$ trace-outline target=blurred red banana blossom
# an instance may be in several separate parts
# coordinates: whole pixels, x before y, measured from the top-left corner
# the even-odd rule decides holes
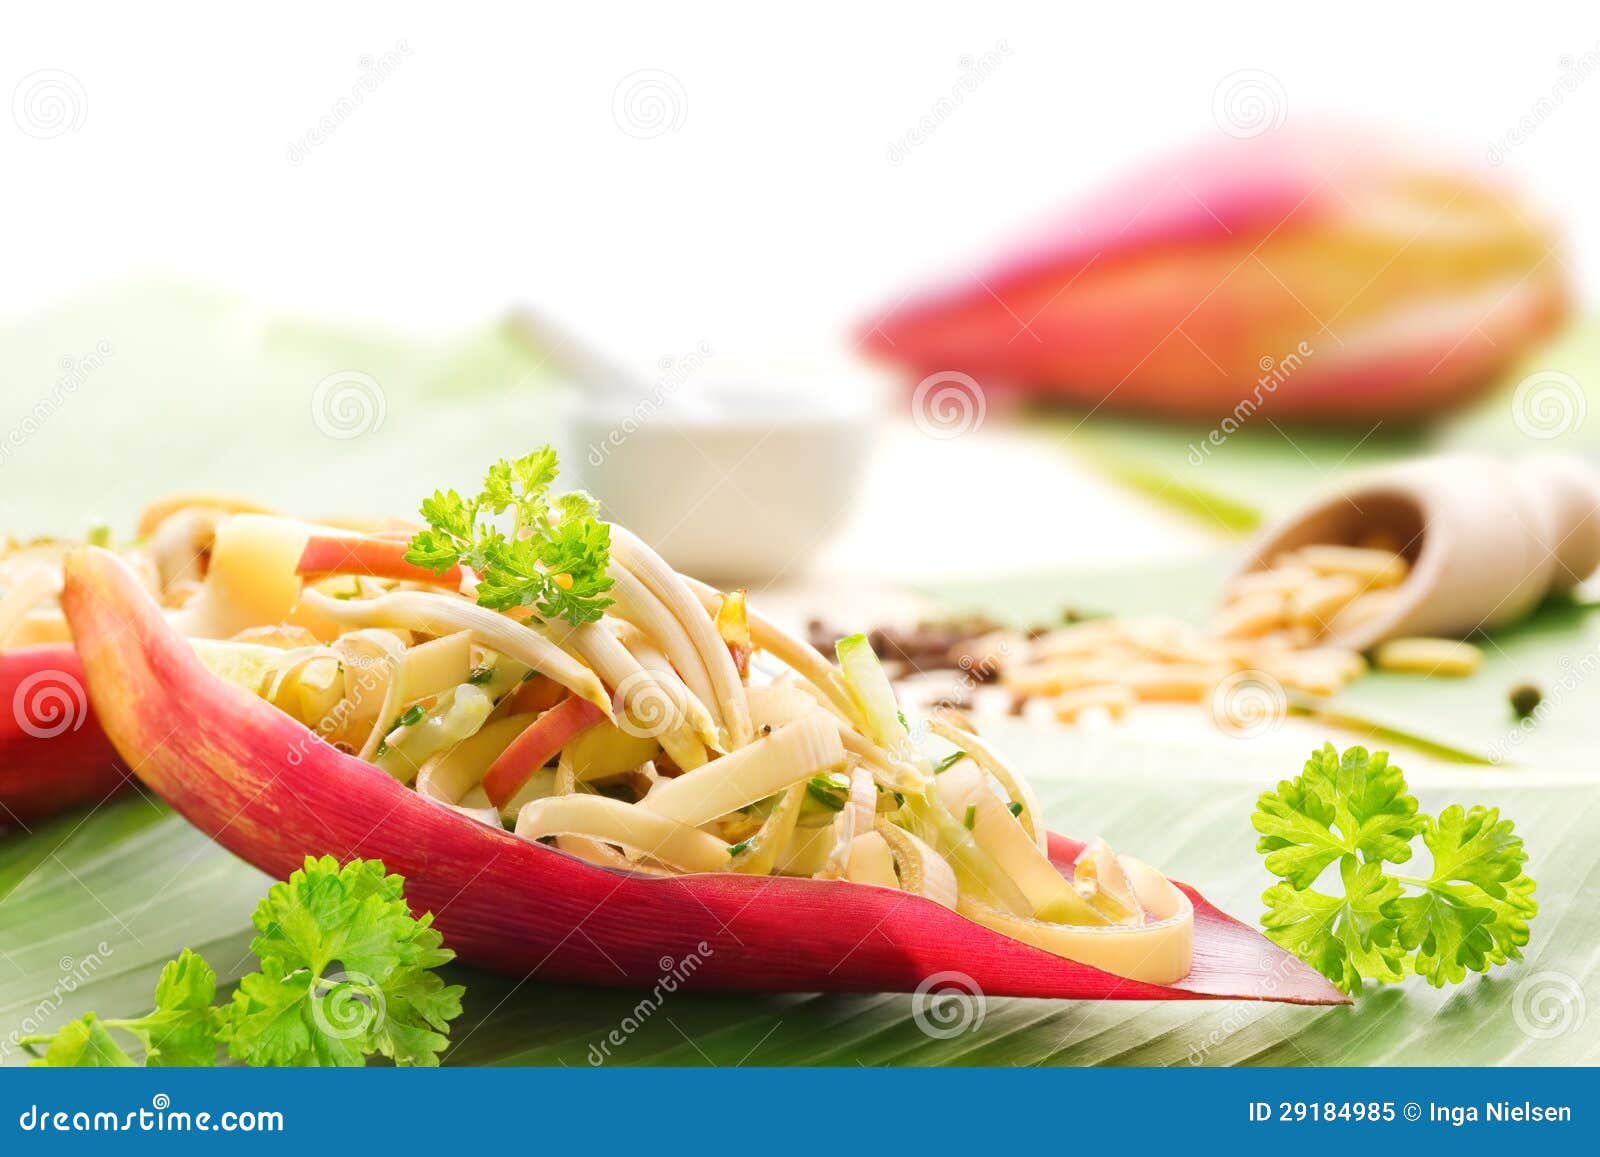
[[[1084,406],[1208,420],[1263,407],[1274,419],[1352,422],[1425,418],[1476,394],[1567,314],[1570,300],[1552,229],[1494,174],[1349,132],[1279,132],[1179,154],[1074,209],[1011,252],[884,311],[861,328],[864,348],[913,377],[966,374],[985,389],[1012,389]]]

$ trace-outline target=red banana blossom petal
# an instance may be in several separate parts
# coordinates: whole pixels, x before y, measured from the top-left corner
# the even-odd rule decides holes
[[[27,823],[67,808],[100,801],[130,781],[119,757],[90,709],[79,656],[70,643],[49,643],[0,652],[0,828],[15,823]]]
[[[1078,207],[1007,254],[893,307],[863,327],[863,346],[918,378],[967,375],[983,386],[1053,396],[1076,404],[1213,420],[1232,414],[1238,421],[1264,404],[1274,419],[1356,421],[1427,416],[1476,394],[1565,316],[1570,300],[1552,229],[1490,173],[1350,133],[1288,131],[1179,154]]]
[[[1322,976],[1189,890],[1196,912],[1193,971],[1172,987],[1125,980],[1005,938],[932,902],[898,891],[843,882],[715,874],[654,879],[601,868],[461,816],[408,789],[375,767],[340,753],[289,716],[207,672],[116,556],[88,547],[68,558],[63,604],[83,656],[89,692],[106,730],[146,783],[203,831],[259,868],[281,877],[296,869],[307,854],[378,858],[407,879],[407,898],[417,911],[432,911],[447,944],[467,962],[508,973],[611,986],[650,986],[682,960],[698,961],[683,986],[697,989],[911,991],[936,972],[960,971],[987,994],[1090,999],[1239,998],[1328,1005],[1346,1000]],[[1051,856],[1069,864],[1082,845],[1052,836]],[[170,719],[187,723],[166,735]]]

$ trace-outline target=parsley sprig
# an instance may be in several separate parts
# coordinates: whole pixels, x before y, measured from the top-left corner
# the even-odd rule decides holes
[[[146,1066],[211,1066],[224,1046],[233,1059],[254,1066],[363,1066],[370,1055],[381,1054],[401,1065],[435,1065],[448,1040],[449,1022],[461,1012],[462,986],[446,986],[433,969],[453,958],[427,915],[414,919],[403,898],[403,880],[378,861],[353,860],[342,868],[332,857],[306,859],[304,868],[270,889],[253,914],[257,935],[250,945],[263,967],[242,978],[230,1002],[215,1007],[216,973],[203,957],[187,949],[163,969],[156,988],[154,1011],[137,1019],[99,1019],[92,1012],[52,1033],[24,1038],[20,1043],[43,1055],[35,1063],[55,1067],[127,1067],[135,1064],[113,1033],[126,1033],[144,1049]]]
[[[215,971],[198,955],[187,949],[162,969],[155,992],[155,1010],[139,1018],[101,1020],[93,1012],[68,1023],[54,1033],[23,1037],[19,1043],[35,1052],[42,1046],[45,1051],[36,1064],[57,1067],[127,1067],[135,1064],[112,1034],[115,1030],[127,1034],[141,1044],[149,1067],[208,1066],[214,1064],[217,1048],[218,1010],[212,1007],[216,984]]]
[[[582,492],[549,495],[559,469],[557,454],[548,445],[520,458],[498,461],[488,469],[481,494],[466,499],[454,490],[437,491],[422,503],[421,514],[431,527],[412,538],[405,560],[439,573],[461,563],[478,573],[477,597],[479,604],[499,611],[529,605],[547,619],[562,618],[574,626],[599,619],[612,600],[603,596],[614,585],[608,573],[611,528],[599,519],[596,501]]]
[[[1496,808],[1450,806],[1436,817],[1420,813],[1400,771],[1385,755],[1354,747],[1340,755],[1330,743],[1312,755],[1299,776],[1260,796],[1252,820],[1268,870],[1281,879],[1263,894],[1267,936],[1305,959],[1347,993],[1360,995],[1364,981],[1394,982],[1413,972],[1439,987],[1520,957],[1536,907],[1533,881],[1523,869],[1528,855],[1510,820],[1502,820]],[[1396,875],[1385,867],[1410,862],[1418,836],[1433,861],[1426,875]],[[1313,887],[1334,865],[1342,894]]]

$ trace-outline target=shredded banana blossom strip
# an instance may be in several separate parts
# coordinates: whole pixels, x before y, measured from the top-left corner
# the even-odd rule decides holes
[[[354,627],[391,626],[440,635],[468,629],[483,644],[515,658],[611,714],[610,697],[594,671],[531,628],[498,613],[450,595],[416,591],[399,591],[370,599],[335,599],[309,587],[302,595],[303,602],[328,619]]]
[[[638,578],[667,607],[687,632],[706,668],[720,709],[729,731],[732,746],[741,747],[751,739],[751,728],[745,690],[731,656],[716,629],[714,620],[705,614],[705,609],[683,579],[652,550],[625,528],[612,525],[612,557]]]
[[[683,682],[711,715],[714,730],[725,735],[727,728],[706,664],[684,627],[662,601],[624,566],[614,563],[609,572],[615,583],[611,593],[615,603],[614,612],[655,643],[670,662]],[[727,745],[725,738],[718,738],[713,745],[725,749]]]

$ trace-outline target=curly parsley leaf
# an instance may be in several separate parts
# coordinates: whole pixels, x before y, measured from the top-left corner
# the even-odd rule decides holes
[[[163,968],[155,992],[156,1009],[141,1018],[100,1020],[92,1012],[52,1034],[24,1039],[24,1045],[47,1045],[39,1064],[52,1067],[123,1067],[135,1064],[111,1033],[114,1029],[134,1037],[145,1050],[147,1066],[209,1066],[214,1064],[217,1047],[217,1015],[212,1006],[216,985],[215,972],[201,956],[187,949]]]
[[[1537,912],[1522,841],[1494,808],[1450,806],[1436,818],[1420,814],[1399,769],[1389,764],[1386,755],[1354,747],[1340,756],[1330,744],[1312,755],[1300,776],[1261,796],[1252,819],[1268,869],[1282,880],[1264,892],[1266,935],[1314,966],[1345,992],[1360,995],[1364,981],[1393,982],[1414,971],[1436,986],[1462,981],[1466,974],[1519,958],[1528,938],[1528,922]],[[1385,866],[1409,862],[1418,835],[1432,858],[1428,877],[1390,875]],[[1335,862],[1344,895],[1334,895],[1312,887]]]
[[[1309,886],[1328,866],[1343,856],[1359,854],[1365,859],[1404,863],[1412,856],[1410,842],[1421,829],[1416,800],[1408,793],[1400,770],[1388,763],[1386,753],[1371,754],[1357,746],[1340,755],[1329,743],[1309,759],[1300,776],[1261,796],[1252,823],[1262,835],[1256,848],[1267,855],[1267,869],[1299,889]]]
[[[438,573],[461,563],[478,573],[478,603],[500,611],[529,605],[547,619],[563,619],[574,626],[598,620],[608,606],[610,527],[599,519],[597,504],[587,494],[571,493],[552,498],[549,492],[560,468],[555,452],[548,445],[520,458],[499,460],[487,470],[481,493],[468,500],[454,491],[436,491],[420,508],[430,527],[414,536],[405,556],[408,561]],[[510,511],[509,530],[495,522]]]
[[[32,1035],[20,1039],[19,1043],[33,1053],[40,1046],[46,1046],[43,1055],[31,1063],[36,1066],[55,1067],[133,1067],[135,1063],[111,1035],[105,1024],[91,1012],[76,1020],[69,1022],[53,1033]]]
[[[372,1054],[384,1055],[401,1065],[435,1065],[447,1044],[450,1022],[461,1012],[462,987],[446,985],[433,969],[453,958],[427,915],[413,918],[403,898],[401,877],[387,874],[381,862],[354,860],[342,868],[331,857],[307,858],[304,868],[271,889],[252,917],[258,934],[251,943],[262,968],[242,978],[229,1003],[215,1008],[216,974],[201,956],[187,950],[164,968],[155,991],[156,1010],[138,1019],[102,1020],[91,1013],[50,1034],[23,1039],[25,1047],[46,1046],[39,1065],[80,1067],[136,1065],[115,1037],[121,1031],[144,1047],[146,1065],[212,1065],[222,1044],[233,1058],[251,1065],[362,1066]]]
[[[152,1066],[207,1067],[214,1064],[217,1046],[217,1016],[212,1006],[216,988],[216,974],[204,958],[186,948],[179,957],[164,967],[155,992],[156,1010],[142,1019],[137,1030],[127,1023],[122,1026],[137,1032],[146,1048],[146,1064]]]
[[[1382,982],[1401,980],[1404,954],[1393,922],[1383,913],[1384,905],[1402,895],[1398,882],[1384,873],[1379,863],[1358,865],[1352,856],[1341,861],[1340,878],[1345,890],[1342,896],[1329,895],[1309,888],[1301,890],[1286,882],[1272,886],[1262,897],[1268,909],[1262,920],[1266,936],[1316,967],[1344,992],[1360,995],[1363,977]]]
[[[264,965],[261,972],[242,980],[225,1017],[223,1035],[233,1058],[260,1065],[363,1065],[368,1054],[381,1052],[402,1064],[434,1065],[447,1042],[448,1023],[461,1012],[461,986],[448,986],[431,970],[451,959],[429,917],[413,918],[402,897],[402,878],[386,874],[381,861],[354,861],[341,870],[332,857],[308,858],[304,868],[270,890],[255,912],[253,949]]]
[[[267,961],[262,971],[243,978],[230,1006],[225,1033],[230,1055],[253,1066],[362,1067],[369,1053],[378,1051],[373,1039],[375,1025],[386,1010],[374,999],[371,988],[354,981],[313,978],[305,971],[285,972],[279,962]]]
[[[1406,949],[1415,951],[1415,970],[1436,987],[1463,981],[1468,971],[1486,972],[1491,966],[1519,958],[1529,936],[1528,923],[1537,913],[1533,880],[1525,874],[1526,852],[1510,821],[1500,819],[1498,809],[1452,805],[1426,826],[1422,837],[1433,857],[1434,869],[1428,878],[1407,881],[1419,889],[1418,894],[1395,900],[1387,911],[1398,921],[1399,937]]]

